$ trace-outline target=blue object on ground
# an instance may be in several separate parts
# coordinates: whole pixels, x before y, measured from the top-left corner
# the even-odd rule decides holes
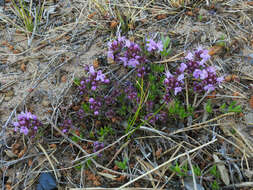
[[[55,179],[53,177],[50,173],[42,173],[39,178],[39,184],[37,186],[36,190],[51,190],[57,188]]]

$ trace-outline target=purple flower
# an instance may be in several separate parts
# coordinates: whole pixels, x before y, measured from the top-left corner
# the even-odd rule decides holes
[[[174,74],[176,75],[173,75],[168,71],[165,73],[166,77],[164,81],[164,86],[165,84],[166,90],[167,92],[172,91],[170,90],[174,91],[174,95],[176,95],[180,92],[182,91],[184,83],[184,73],[177,75],[177,73]],[[166,96],[169,97],[169,95]]]
[[[19,122],[13,122],[14,127],[19,127],[19,125],[20,127]]]
[[[201,52],[200,57],[204,60],[209,60],[210,58],[209,51],[207,50],[202,50],[202,54]]]
[[[95,71],[93,66],[90,66],[89,69],[89,74],[91,75],[95,75]]]
[[[178,81],[183,82],[184,76],[184,74],[180,74],[177,79]]]
[[[90,98],[89,100],[89,104],[90,102],[91,104],[95,102],[94,98]]]
[[[179,70],[181,73],[184,72],[187,67],[188,66],[184,63],[181,63],[180,66]]]
[[[125,67],[128,66],[128,59],[125,57],[121,57],[119,58],[123,63],[123,64]]]
[[[182,87],[176,87],[174,90],[174,95],[176,95],[180,92],[182,91]]]
[[[93,91],[95,91],[97,87],[96,86],[92,86],[91,89]]]
[[[146,74],[144,65],[143,67],[139,67],[137,71],[137,75],[138,77],[142,77]]]
[[[205,69],[210,73],[215,74],[216,74],[216,71],[215,67],[210,66]]]
[[[193,77],[196,79],[198,79],[200,76],[202,72],[200,69],[195,69],[195,71],[193,73]]]
[[[128,47],[128,49],[131,45],[131,41],[130,40],[126,40],[125,43],[126,47]]]
[[[214,90],[215,90],[215,88],[213,84],[209,84],[205,86],[204,89],[205,91],[209,91],[210,92]]]
[[[95,141],[93,144],[93,151],[94,153],[99,151],[100,150],[104,148],[104,143],[103,142]],[[102,156],[101,152],[100,154],[99,152],[98,156]]]
[[[70,129],[72,129],[74,127],[72,123],[72,120],[68,119],[66,119],[62,122],[64,123],[59,124],[60,127],[63,133],[66,133],[70,131]]]
[[[218,84],[219,84],[224,81],[224,77],[222,76],[223,77],[218,77],[217,80]]]
[[[156,42],[152,39],[148,39],[147,42],[147,49],[149,52],[154,51],[160,52],[163,51],[163,45],[161,41],[157,42]]]
[[[168,70],[165,74],[167,78],[173,77],[173,76]]]
[[[110,50],[107,52],[107,56],[112,59],[114,59],[114,55],[113,51]]]
[[[137,92],[135,88],[131,83],[126,89],[125,87],[125,92],[127,96],[130,100],[136,100],[137,96]]]
[[[208,72],[206,70],[202,70],[202,72],[200,74],[200,79],[203,80],[207,78],[208,76]]]
[[[103,72],[100,70],[97,72],[96,82],[97,81],[101,80],[99,81],[104,82],[105,80],[105,75],[101,73]]]
[[[29,131],[27,127],[21,126],[20,129],[20,133],[22,133],[26,135],[27,135]]]
[[[32,136],[37,132],[38,126],[41,126],[41,122],[38,119],[36,115],[34,115],[30,112],[22,112],[17,116],[18,121],[12,123],[14,127],[14,131],[16,132],[20,131],[19,132],[24,134],[26,135],[30,134],[29,133],[30,130],[32,134]]]
[[[128,61],[128,66],[133,67],[137,67],[135,66],[139,65],[139,61],[136,59],[133,58]]]
[[[194,60],[194,56],[190,51],[185,57],[187,60],[192,61]]]

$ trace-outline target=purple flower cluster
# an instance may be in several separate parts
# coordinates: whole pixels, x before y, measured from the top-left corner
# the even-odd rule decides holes
[[[124,35],[122,38],[119,34],[118,37],[118,38],[113,41],[108,43],[108,57],[112,59],[116,62],[121,63],[126,67],[137,67],[137,66],[146,62],[146,60],[143,54],[139,45],[125,38]]]
[[[31,131],[33,135],[37,132],[39,126],[40,127],[42,125],[40,121],[38,119],[36,115],[31,114],[31,112],[22,112],[18,115],[17,119],[19,120],[17,122],[13,122],[14,128],[15,126],[14,130],[15,132],[19,131],[19,132],[24,134],[27,135]]]
[[[104,143],[103,142],[95,141],[93,144],[93,151],[94,153],[104,148]],[[102,156],[101,152],[100,154],[99,152],[98,156]]]
[[[211,91],[215,90],[216,85],[220,85],[220,84],[224,79],[224,77],[217,77],[216,75],[216,71],[214,67],[209,66],[209,67],[206,68],[201,70],[199,69],[195,69],[195,71],[193,73],[193,77],[196,79],[198,79],[198,82],[194,81],[193,86],[195,91],[203,91],[203,90],[211,92]]]
[[[138,68],[137,71],[137,75],[139,78],[144,77],[145,73],[146,75],[146,70],[144,66],[142,66]]]
[[[172,91],[174,95],[176,95],[182,91],[184,87],[184,79],[187,75],[190,79],[194,79],[189,81],[193,86],[194,91],[202,92],[205,91],[212,91],[225,79],[222,77],[217,77],[215,67],[209,66],[206,65],[206,61],[210,59],[210,55],[208,54],[208,50],[204,49],[200,47],[192,53],[193,52],[188,53],[185,58],[186,60],[185,62],[180,64],[180,65],[173,74],[173,76],[168,70],[166,73],[166,77],[164,81],[164,84],[166,88],[166,93],[164,97],[165,101],[170,101],[169,94]]]
[[[98,115],[99,113],[99,109],[100,111],[102,104],[102,100],[101,102],[100,98],[94,98],[96,99],[92,98],[89,98],[90,109],[93,110],[94,115]]]
[[[158,113],[154,115],[154,113],[149,113],[145,116],[145,120],[154,125],[156,125],[154,124],[158,121],[165,123],[167,120],[167,114],[165,112],[161,112],[159,113]]]
[[[80,87],[79,85],[80,94],[82,95],[86,93],[90,88],[92,91],[96,91],[99,85],[106,84],[108,84],[110,82],[102,72],[101,70],[95,71],[94,67],[92,66],[86,66],[85,69],[88,72],[89,76],[85,78],[80,81]]]
[[[162,41],[155,42],[154,39],[148,39],[146,40],[147,44],[146,42],[147,49],[150,53],[151,52],[157,51],[158,53],[162,51],[163,51],[163,45]]]
[[[125,89],[124,91],[127,96],[128,99],[131,100],[135,100],[137,97],[137,92],[135,87],[130,83],[129,84]]]
[[[174,95],[176,95],[183,90],[184,80],[184,73],[177,74],[173,75],[168,71],[166,73],[166,77],[164,81],[164,85],[166,86],[166,91],[168,92],[172,90],[173,92],[174,90]]]
[[[63,121],[64,122],[59,125],[63,133],[68,133],[71,128],[72,130],[74,126],[73,125],[71,120],[70,119],[66,119]]]

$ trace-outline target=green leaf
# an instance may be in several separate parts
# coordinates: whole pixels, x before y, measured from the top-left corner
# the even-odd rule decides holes
[[[125,158],[123,162],[119,161],[115,161],[115,164],[122,170],[126,170],[128,168],[127,165],[127,159],[126,160]]]
[[[75,83],[73,84],[77,84],[75,85],[80,86],[80,81],[81,83],[80,79],[76,78],[75,78],[73,82]]]
[[[74,136],[72,136],[71,139],[72,141],[76,142],[76,143],[80,141],[80,139],[78,137]]]
[[[219,190],[220,188],[218,182],[215,180],[214,180],[211,185],[212,190]]]
[[[225,113],[226,111],[226,103],[223,103],[220,107],[221,112]]]
[[[89,106],[85,103],[82,103],[82,108],[85,112],[89,112],[90,110]]]
[[[156,77],[152,74],[149,74],[148,77],[150,82],[151,82],[155,81]]]
[[[201,168],[200,170],[199,166],[193,166],[193,170],[195,175],[197,176],[201,176]]]
[[[211,100],[208,100],[207,104],[206,105],[205,109],[208,113],[212,113],[212,109]]]
[[[217,170],[217,166],[215,165],[214,164],[210,170],[210,174],[211,174],[217,178],[221,177],[220,176],[218,171]]]

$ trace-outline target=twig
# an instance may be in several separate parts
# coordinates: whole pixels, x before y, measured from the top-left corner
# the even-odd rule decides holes
[[[56,172],[55,168],[49,156],[43,146],[39,143],[38,144],[39,148],[42,150],[49,162],[54,172],[55,177],[58,183],[59,179],[58,181],[58,176]]]
[[[134,179],[119,187],[119,190],[124,188],[125,187],[126,187],[138,180],[148,175],[161,168],[165,166],[171,162],[175,160],[180,158],[181,157],[185,156],[190,153],[192,153],[209,145],[217,141],[217,139],[215,139],[211,141],[196,148],[189,151],[190,152],[183,153],[167,161],[153,169]]]

